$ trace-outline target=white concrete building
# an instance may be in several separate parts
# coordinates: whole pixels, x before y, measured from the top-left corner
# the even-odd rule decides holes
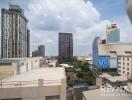
[[[35,69],[21,74],[19,75],[14,76],[10,78],[5,79],[1,81],[0,82],[0,100],[2,99],[3,100],[66,100],[66,79],[65,72],[64,68],[38,68],[40,69]]]

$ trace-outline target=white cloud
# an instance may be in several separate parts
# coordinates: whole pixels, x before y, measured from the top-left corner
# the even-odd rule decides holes
[[[45,44],[46,46],[46,54],[49,55],[57,55],[58,53],[58,32],[72,32],[74,37],[74,54],[77,55],[85,55],[91,52],[92,46],[92,42],[94,38],[95,37],[99,36],[104,38],[105,36],[105,31],[106,25],[111,22],[108,20],[102,20],[99,12],[94,6],[91,1],[87,1],[87,3],[82,0],[33,0],[29,0],[24,10],[25,10],[27,16],[29,20],[29,26],[31,30],[31,50],[34,50],[40,44]],[[124,41],[131,41],[131,37],[132,29],[131,25],[127,17],[120,17],[114,19],[116,20],[116,21],[119,25],[120,30],[121,28],[121,40]]]
[[[85,55],[91,52],[91,45],[94,37],[99,36],[104,36],[105,28],[105,26],[110,22],[106,20],[101,20],[101,16],[100,14],[91,2],[89,0],[87,3],[82,0],[62,0],[64,1],[58,0],[30,0],[29,4],[28,5],[28,10],[26,13],[28,16],[30,26],[31,30],[31,35],[32,45],[34,45],[33,50],[37,44],[38,44],[42,43],[46,45],[47,49],[47,54],[50,55],[57,55],[58,51],[58,32],[72,32],[74,37],[74,54],[79,55]]]
[[[74,54],[82,55],[86,54],[85,55],[91,52],[91,45],[94,37],[99,36],[104,36],[103,32],[105,31],[105,27],[108,22],[109,24],[109,21],[104,21],[100,19],[100,14],[90,1],[87,2],[87,3],[82,0],[62,0],[64,1],[58,0],[30,0],[29,4],[28,5],[28,12],[26,12],[28,16],[30,24],[31,30],[31,37],[33,50],[37,44],[38,44],[42,43],[46,45],[47,49],[47,54],[50,55],[57,55],[58,51],[58,32],[72,32],[74,37]]]
[[[116,22],[118,25],[120,29],[121,33],[120,32],[121,37],[120,37],[122,42],[132,42],[132,34],[131,36],[132,32],[132,23],[131,25],[130,21],[127,16],[123,16],[121,17],[115,18]]]

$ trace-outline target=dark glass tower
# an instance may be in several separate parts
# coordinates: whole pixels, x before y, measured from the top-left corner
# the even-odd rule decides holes
[[[27,29],[27,57],[30,57],[30,31],[31,30]]]
[[[72,33],[59,33],[59,62],[66,61],[72,61],[73,57],[73,37]]]

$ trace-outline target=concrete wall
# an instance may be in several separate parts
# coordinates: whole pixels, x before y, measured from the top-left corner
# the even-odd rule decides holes
[[[130,82],[126,85],[128,85],[128,88],[131,93],[132,93],[132,83]]]
[[[101,87],[102,85],[102,78],[101,77],[97,77],[96,80],[96,85],[97,87]]]
[[[59,95],[60,99],[58,100],[66,100],[66,79],[62,79],[61,82],[61,84],[59,85],[47,85],[47,86],[43,84],[43,80],[42,79],[38,80],[38,86],[32,86],[24,87],[20,87],[4,88],[0,88],[0,99],[16,98],[22,98],[22,100],[47,100],[45,99],[46,97],[47,96],[52,96]]]
[[[115,44],[117,43],[113,44],[115,43],[111,44],[99,44],[99,49],[98,47],[99,53],[99,55],[110,55],[112,54],[108,52],[111,51],[116,51],[117,55],[126,55],[125,51],[132,51],[132,44],[129,44],[125,43],[127,44],[119,43]]]

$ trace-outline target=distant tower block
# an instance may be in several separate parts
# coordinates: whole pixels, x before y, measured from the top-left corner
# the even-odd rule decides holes
[[[114,22],[114,20],[111,25],[107,25],[106,30],[106,35],[107,39],[106,39],[108,43],[115,42],[119,42],[120,40],[120,30]]]

